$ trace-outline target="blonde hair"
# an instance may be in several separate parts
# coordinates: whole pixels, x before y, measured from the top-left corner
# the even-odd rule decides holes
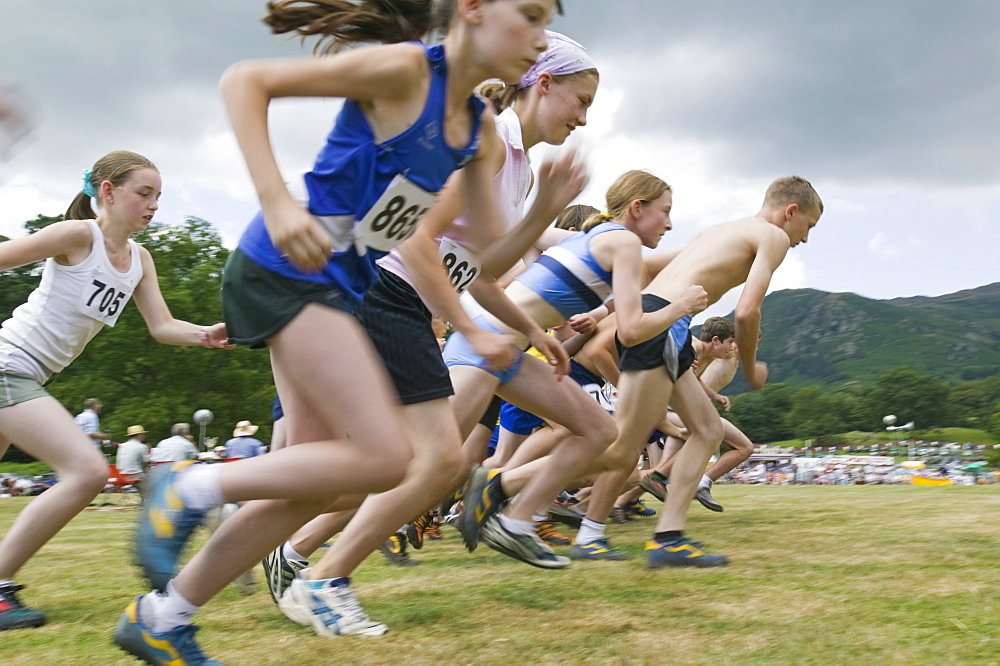
[[[116,187],[120,187],[126,183],[134,171],[142,169],[152,169],[158,171],[155,165],[148,159],[134,152],[120,150],[111,152],[99,159],[85,175],[88,184],[98,198],[100,194],[100,186],[102,182],[109,181]],[[97,216],[91,205],[91,196],[81,190],[72,201],[64,216],[64,220],[96,219]]]
[[[818,209],[821,215],[824,209],[823,202],[809,181],[797,176],[790,176],[777,179],[769,186],[764,198],[763,206],[769,208],[782,207],[793,202],[803,209]]]
[[[607,210],[591,216],[581,227],[582,231],[587,232],[600,223],[620,218],[625,214],[633,201],[638,200],[643,204],[647,204],[660,198],[665,193],[672,190],[666,182],[646,171],[638,170],[631,170],[619,177],[608,190],[606,197]]]
[[[574,204],[564,209],[555,220],[554,227],[564,230],[569,230],[573,229],[580,230],[587,219],[600,211],[594,207],[584,204]]]

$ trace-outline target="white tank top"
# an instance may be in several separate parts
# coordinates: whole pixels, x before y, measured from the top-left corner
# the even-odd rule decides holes
[[[139,245],[130,239],[130,266],[127,272],[119,272],[111,264],[106,254],[103,235],[95,220],[87,220],[93,234],[91,252],[81,263],[71,266],[60,265],[52,257],[46,260],[39,286],[30,294],[26,302],[14,310],[11,317],[0,326],[0,338],[24,351],[41,364],[47,375],[60,372],[82,352],[86,345],[104,325],[114,326],[143,275]]]
[[[496,130],[506,148],[505,162],[493,180],[496,201],[505,233],[514,228],[522,219],[524,205],[531,183],[530,164],[523,143],[519,118],[510,107],[495,117]],[[438,238],[440,254],[455,287],[462,293],[477,278],[480,268],[476,253],[478,249],[470,246],[466,230],[468,222],[463,214],[456,219],[444,234]],[[398,251],[394,249],[378,261],[379,266],[401,277],[408,283],[412,284]]]

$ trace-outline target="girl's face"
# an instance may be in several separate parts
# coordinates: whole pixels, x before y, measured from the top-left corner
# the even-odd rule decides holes
[[[668,190],[657,199],[648,203],[639,203],[638,212],[635,216],[635,232],[639,237],[644,246],[651,248],[655,248],[663,234],[673,227],[669,216],[672,208],[672,192]]]
[[[552,145],[562,145],[576,127],[587,125],[587,114],[596,94],[598,82],[595,76],[573,76],[560,82],[549,80],[541,80],[534,85],[542,87],[538,115],[541,133],[541,140]]]
[[[123,185],[115,187],[108,181],[104,181],[101,185],[105,208],[111,211],[129,227],[129,234],[144,230],[151,221],[158,207],[158,199],[161,193],[161,176],[155,169],[143,168],[132,172]]]
[[[534,63],[547,46],[545,31],[554,8],[554,0],[495,0],[484,2],[481,7],[480,33],[478,38],[483,57],[493,70],[493,76],[509,84],[516,83],[520,78]]]

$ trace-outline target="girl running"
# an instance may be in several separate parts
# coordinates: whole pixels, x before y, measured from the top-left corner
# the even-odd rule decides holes
[[[439,203],[409,241],[380,260],[381,278],[367,295],[360,311],[366,330],[386,364],[403,403],[402,411],[415,453],[404,481],[392,490],[369,497],[320,562],[292,582],[295,572],[306,565],[306,558],[343,522],[333,513],[318,518],[265,559],[265,571],[272,594],[287,617],[329,636],[329,620],[316,610],[330,605],[309,592],[310,582],[332,579],[345,582],[362,561],[405,523],[431,509],[468,474],[469,466],[462,462],[462,437],[447,397],[454,393],[432,325],[432,313],[420,297],[434,287],[407,268],[436,260],[445,262],[454,288],[439,295],[438,301],[449,300],[453,309],[461,309],[456,292],[476,280],[481,272],[503,274],[528,247],[506,238],[487,249],[492,229],[474,228],[457,195],[467,174],[463,170],[454,174]],[[573,156],[540,166],[538,197],[522,221],[523,207],[533,177],[526,152],[536,144],[562,145],[575,127],[585,125],[587,112],[596,94],[598,71],[582,46],[558,33],[547,32],[547,50],[515,86],[486,91],[497,107],[496,128],[504,147],[494,162],[495,176],[493,180],[504,231],[520,225],[537,227],[536,237],[582,189],[586,181]],[[508,303],[496,312],[562,365],[568,360],[562,350],[537,324]],[[418,548],[423,544],[419,523],[411,533]],[[325,539],[315,539],[317,529],[324,533]],[[479,257],[492,257],[485,266]]]
[[[352,50],[323,58],[238,64],[224,75],[221,86],[234,129],[262,205],[262,213],[250,225],[228,264],[223,283],[224,307],[234,341],[256,347],[267,346],[287,422],[287,447],[266,456],[222,465],[175,465],[155,482],[137,537],[137,554],[147,576],[161,593],[137,598],[125,609],[114,638],[123,649],[152,663],[206,659],[195,641],[191,617],[199,607],[339,496],[387,491],[401,482],[412,451],[387,374],[358,322],[350,314],[377,277],[375,261],[410,235],[453,170],[466,166],[468,207],[487,217],[493,212],[492,174],[476,156],[496,135],[479,131],[482,121],[493,122],[472,90],[486,78],[515,83],[546,47],[544,29],[553,10],[554,0],[453,0],[449,2],[348,2],[288,0],[269,4],[268,22],[275,31],[327,36],[333,48],[356,42],[416,40],[436,26],[449,28],[443,44],[399,43]],[[289,188],[282,181],[270,143],[266,119],[270,99],[289,96],[345,97],[344,106],[312,170]],[[219,503],[271,499],[247,504],[226,522],[173,580],[177,557],[207,509]],[[471,335],[495,367],[504,367],[515,358],[509,337],[481,331],[458,313],[441,312],[456,328]],[[343,610],[330,613],[335,630],[360,633],[373,624],[355,603],[350,589],[324,580],[314,587],[341,601]],[[414,267],[414,273],[447,285],[447,277],[437,258]]]
[[[72,416],[43,387],[82,353],[87,343],[106,325],[114,326],[126,304],[133,297],[153,337],[164,344],[227,347],[225,324],[203,327],[173,318],[161,294],[152,256],[129,237],[146,229],[157,210],[162,178],[154,165],[142,155],[117,150],[99,159],[84,175],[83,187],[64,215],[65,221],[54,223],[26,237],[0,243],[0,271],[45,259],[41,283],[0,327],[0,458],[11,443],[53,467],[60,481],[25,507],[0,543],[0,630],[39,626],[46,622],[44,613],[21,605],[13,579],[18,570],[104,488],[108,477],[108,462],[76,424]]]

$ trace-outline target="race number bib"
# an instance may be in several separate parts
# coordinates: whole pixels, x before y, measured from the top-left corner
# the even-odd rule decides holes
[[[614,415],[615,408],[603,391],[603,387],[595,383],[583,385],[584,390],[606,411]]]
[[[414,231],[416,224],[432,205],[436,195],[421,188],[401,174],[398,174],[368,212],[357,224],[354,231],[356,249],[359,255],[364,255],[369,248],[382,252],[388,252],[408,238]]]
[[[463,246],[448,238],[442,238],[439,245],[439,254],[455,289],[461,295],[475,280],[482,271],[481,262],[477,256]]]
[[[77,311],[98,321],[105,325],[113,327],[133,292],[133,286],[129,285],[126,281],[100,270],[94,270],[91,274],[91,285],[85,286],[77,301]]]

